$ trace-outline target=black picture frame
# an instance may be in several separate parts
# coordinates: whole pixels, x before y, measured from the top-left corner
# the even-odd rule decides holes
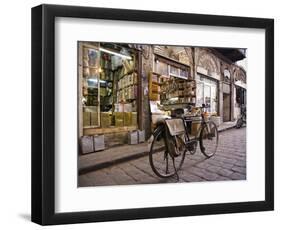
[[[274,204],[274,23],[273,19],[239,17],[178,13],[146,11],[89,7],[54,5],[42,5],[32,8],[32,210],[32,221],[42,225],[65,224],[89,222],[124,220],[150,218],[156,218],[213,214],[245,212],[274,210]],[[55,17],[63,17],[97,19],[119,20],[145,22],[203,25],[248,28],[259,28],[265,30],[265,136],[265,201],[260,201],[195,205],[148,208],[127,209],[63,213],[55,213],[55,107],[55,43]]]

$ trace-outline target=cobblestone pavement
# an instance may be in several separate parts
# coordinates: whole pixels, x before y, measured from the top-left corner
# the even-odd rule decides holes
[[[179,180],[175,177],[166,179],[160,178],[154,174],[150,166],[148,156],[142,157],[141,158],[112,166],[85,174],[79,176],[79,186],[89,186],[112,185],[144,184],[159,183],[186,182],[212,181],[231,180],[246,180],[246,128],[239,129],[232,129],[219,133],[219,145],[216,154],[207,160],[197,147],[196,155],[187,155],[181,170],[178,172]]]

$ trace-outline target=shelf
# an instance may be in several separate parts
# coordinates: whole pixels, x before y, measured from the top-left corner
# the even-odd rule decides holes
[[[159,83],[159,82],[152,81],[152,84],[159,85],[159,86],[163,85],[163,83]]]
[[[122,88],[118,89],[116,90],[119,91],[120,91],[131,86],[137,86],[137,84],[132,84],[128,85]]]
[[[97,69],[99,69],[99,67],[92,66],[86,65],[80,65],[84,68]]]
[[[118,80],[118,81],[125,77],[127,75],[129,75],[133,73],[137,73],[137,70],[133,69],[135,70],[130,71],[127,73],[122,75]]]
[[[176,102],[178,103],[167,104],[163,103],[162,105],[167,106],[172,105],[170,106],[175,105],[189,104],[194,104],[196,103],[188,102]]]

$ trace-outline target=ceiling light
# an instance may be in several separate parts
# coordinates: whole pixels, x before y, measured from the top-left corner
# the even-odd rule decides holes
[[[115,55],[120,57],[124,59],[128,59],[130,60],[133,59],[129,56],[118,53],[113,51],[102,48],[99,48],[100,51]]]

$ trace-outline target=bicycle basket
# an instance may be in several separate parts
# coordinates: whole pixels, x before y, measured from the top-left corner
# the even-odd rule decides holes
[[[165,120],[166,133],[167,137],[167,146],[169,153],[172,157],[175,157],[180,156],[185,149],[185,128],[184,123],[182,119],[168,119],[170,120]]]

